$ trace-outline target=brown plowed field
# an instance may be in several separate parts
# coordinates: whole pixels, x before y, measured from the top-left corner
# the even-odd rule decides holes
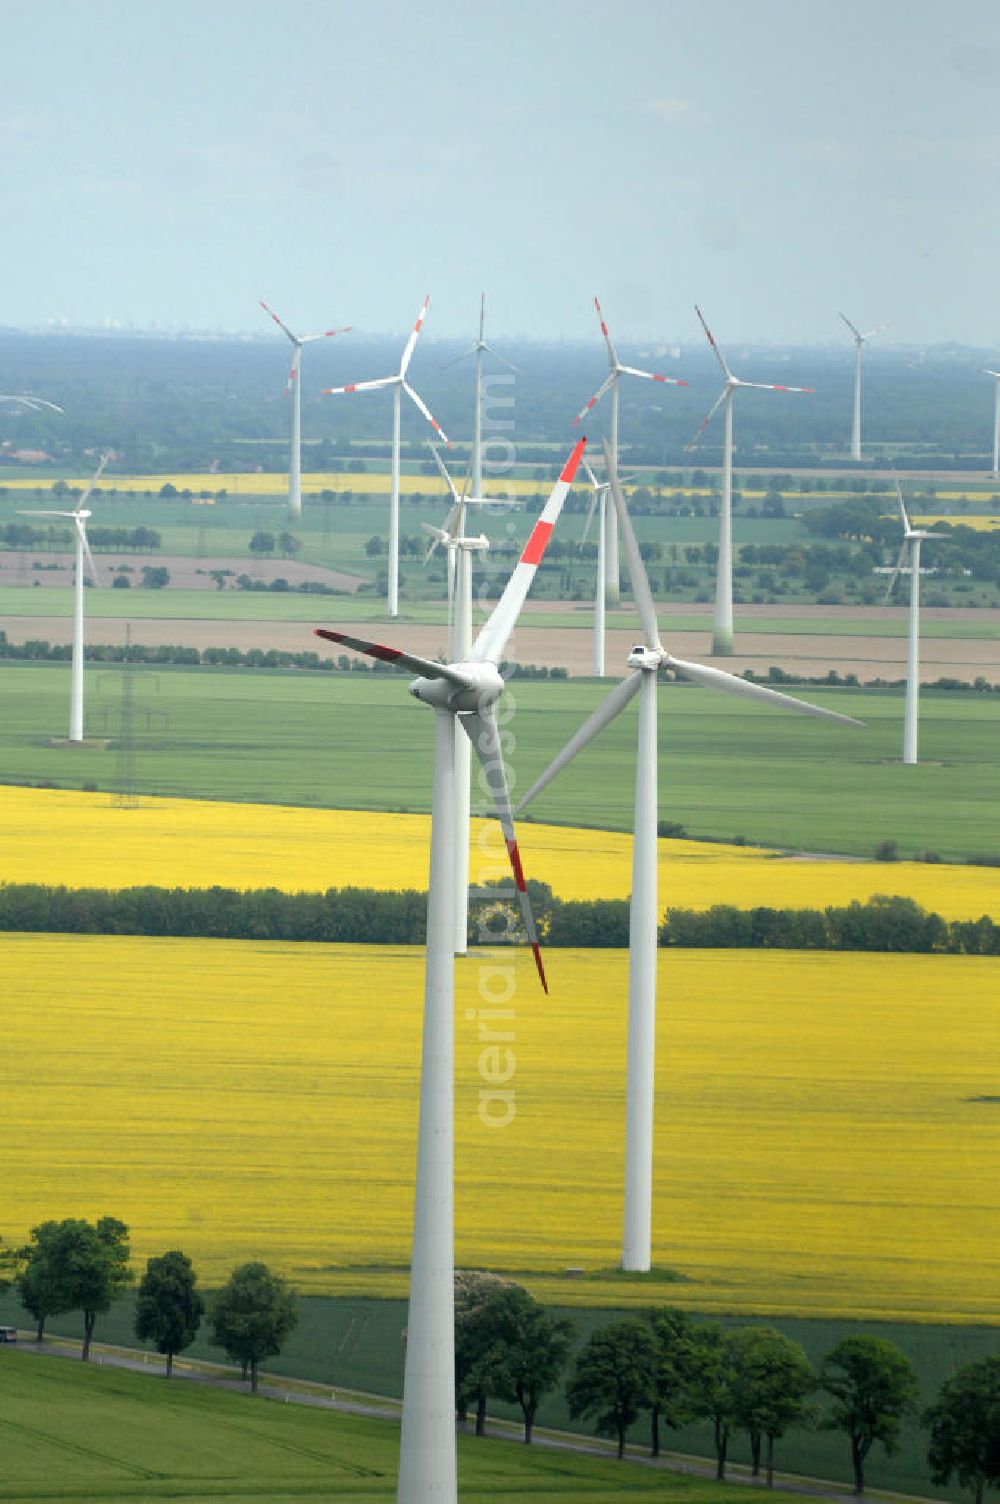
[[[712,662],[738,673],[747,667],[764,673],[772,664],[814,678],[832,670],[856,674],[862,682],[876,678],[901,678],[905,674],[906,638],[836,635],[825,636],[739,633],[739,652],[730,659],[709,659],[709,631],[663,631],[666,645],[679,656]],[[316,650],[336,657],[342,649],[314,638],[308,618],[300,622],[181,620],[144,620],[131,626],[133,639],[147,645],[176,644],[199,647],[273,648],[291,651]],[[591,672],[591,639],[588,631],[526,625],[516,632],[509,655],[518,662],[563,667],[576,676]],[[981,674],[992,680],[1000,673],[1000,643],[991,640],[930,638],[922,642],[921,675],[925,683],[944,676],[971,679]],[[446,649],[446,629],[442,626],[345,623],[342,630],[433,658]],[[68,617],[9,617],[2,623],[12,643],[39,638],[55,643],[69,642],[72,622]],[[608,633],[606,660],[609,676],[622,672],[636,633],[617,629]],[[123,620],[89,616],[86,633],[91,643],[123,644],[126,624]]]
[[[109,584],[114,574],[124,567],[136,581],[141,579],[143,566],[166,567],[170,575],[170,585],[175,588],[217,590],[210,572],[214,570],[231,570],[234,576],[245,574],[265,584],[282,576],[293,586],[306,581],[323,583],[335,589],[353,593],[362,582],[361,576],[312,564],[280,558],[257,560],[253,558],[201,558],[188,556],[142,555],[109,552],[95,555],[95,561],[103,584]],[[38,555],[0,550],[0,586],[24,585],[27,580],[33,584],[69,587],[73,580],[72,554]],[[32,570],[34,561],[44,565],[59,564],[60,569]]]

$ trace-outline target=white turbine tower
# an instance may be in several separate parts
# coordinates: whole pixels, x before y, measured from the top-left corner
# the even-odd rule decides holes
[[[446,364],[445,369],[470,355],[475,355],[475,399],[471,473],[472,495],[481,498],[483,485],[482,468],[482,367],[484,354],[488,354],[513,373],[519,369],[495,351],[485,340],[484,333],[485,311],[485,292],[481,297],[479,329],[478,338],[474,344]]]
[[[573,421],[577,425],[610,389],[611,396],[610,444],[614,464],[617,470],[619,454],[618,436],[619,432],[619,385],[621,376],[626,375],[677,386],[687,386],[686,381],[622,364],[618,359],[598,298],[593,300],[606,346],[610,374]],[[606,599],[617,602],[620,593],[618,528],[613,511],[608,509],[608,534],[605,544]]]
[[[401,395],[404,391],[431,426],[451,448],[451,443],[427,406],[405,378],[429,303],[427,295],[404,348],[398,372],[386,377],[323,390],[325,395],[330,395],[391,388],[393,393],[392,469],[390,511],[388,585],[388,614],[391,619],[398,617],[400,433]]]
[[[851,453],[851,458],[857,461],[861,459],[861,386],[862,352],[864,344],[875,335],[885,330],[888,326],[884,323],[863,334],[842,311],[839,316],[852,333],[856,346],[854,396]]]
[[[488,540],[483,534],[471,538],[465,533],[467,507],[485,505],[488,499],[467,495],[470,470],[460,496],[435,446],[431,445],[435,460],[451,492],[453,503],[443,529],[425,523],[421,524],[433,539],[425,557],[426,564],[439,544],[446,548],[450,639],[450,651],[453,661],[465,661],[472,649],[472,554],[488,549]],[[456,820],[456,912],[455,954],[467,953],[470,828],[470,765],[471,748],[467,737],[456,727],[456,775],[455,798]]]
[[[994,408],[993,457],[991,475],[994,479],[1000,477],[1000,372],[988,369],[983,372],[993,378],[995,391]]]
[[[464,661],[444,664],[334,631],[318,628],[316,634],[416,674],[409,692],[434,709],[436,722],[426,949],[425,994],[416,1182],[397,1504],[454,1504],[457,1499],[454,1365],[453,1114],[454,1033],[455,739],[457,721],[476,749],[503,831],[523,919],[543,988],[547,986],[516,839],[496,710],[504,685],[498,666],[572,481],[585,443],[582,439],[572,452],[489,619]]]
[[[84,740],[84,585],[83,564],[86,557],[96,584],[98,578],[97,571],[86,535],[86,522],[92,514],[85,506],[108,461],[109,455],[104,453],[91,479],[72,511],[39,510],[35,511],[21,511],[19,515],[45,517],[58,517],[72,520],[75,528],[75,571],[74,626],[71,666],[71,699],[69,741],[80,743]]]
[[[350,331],[351,326],[327,330],[321,333],[302,336],[295,335],[271,308],[260,299],[260,305],[291,342],[294,348],[294,352],[284,394],[292,393],[292,408],[288,497],[290,514],[297,519],[302,515],[301,482],[301,360],[303,345]]]
[[[610,454],[606,448],[613,497],[625,544],[635,603],[644,629],[645,642],[634,647],[627,662],[635,671],[612,690],[520,801],[515,812],[520,813],[564,766],[627,706],[636,693],[640,693],[637,752],[630,924],[626,1107],[626,1140],[622,1268],[628,1271],[647,1271],[651,1266],[652,1183],[656,985],[659,914],[657,855],[658,795],[658,745],[657,690],[659,670],[666,668],[709,687],[811,716],[857,725],[857,721],[707,666],[676,659],[662,644],[648,579]]]
[[[926,531],[913,529],[906,511],[898,479],[896,485],[897,499],[903,527],[903,538],[895,567],[888,584],[885,600],[889,600],[908,553],[911,583],[909,614],[907,674],[905,697],[903,764],[915,765],[918,761],[919,669],[919,627],[920,555],[922,541],[934,535]]]
[[[607,499],[611,484],[609,480],[598,482],[588,462],[584,459],[583,466],[593,493],[580,542],[586,541],[596,510],[598,519],[592,658],[592,671],[595,677],[605,677],[605,646],[606,624],[605,599],[605,562],[608,526],[608,514]],[[632,477],[618,477],[622,483]]]
[[[733,448],[733,396],[737,389],[750,389],[810,394],[814,389],[746,381],[735,377],[728,366],[697,304],[696,311],[709,343],[723,372],[724,384],[722,391],[702,422],[693,440],[686,448],[689,453],[694,449],[715,413],[724,403],[723,492],[720,510],[716,594],[711,652],[716,656],[730,656],[734,652],[732,587],[732,470]]]

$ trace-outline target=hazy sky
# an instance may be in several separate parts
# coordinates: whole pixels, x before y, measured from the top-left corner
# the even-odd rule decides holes
[[[369,330],[406,331],[426,290],[432,297],[428,334],[472,333],[480,287],[487,290],[495,333],[591,338],[595,291],[622,337],[690,340],[698,333],[691,304],[700,301],[721,340],[829,341],[840,337],[839,306],[864,327],[887,321],[894,341],[1000,344],[996,290],[1000,217],[1000,8],[995,0],[691,0],[498,0],[492,4],[365,0],[9,0],[3,8],[0,107],[0,325],[121,321],[259,330],[261,296],[303,330],[348,322]]]

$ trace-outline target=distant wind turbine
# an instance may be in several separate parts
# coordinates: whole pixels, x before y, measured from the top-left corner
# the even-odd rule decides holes
[[[26,394],[0,394],[0,403],[19,404],[31,411],[39,411],[46,409],[61,413],[65,412],[63,408],[52,402]]]
[[[839,316],[852,333],[856,346],[854,397],[851,456],[853,460],[860,461],[861,457],[861,374],[863,345],[871,338],[886,329],[888,325],[882,324],[863,334],[844,313],[840,311]]]
[[[605,595],[605,563],[608,529],[608,496],[611,484],[610,479],[599,483],[588,462],[584,459],[583,466],[593,493],[580,542],[586,542],[596,510],[598,520],[592,658],[592,670],[595,677],[603,678],[605,674],[605,648],[606,626]],[[632,477],[619,477],[623,483]]]
[[[392,468],[390,510],[388,584],[388,614],[391,620],[398,616],[399,553],[399,507],[401,395],[404,391],[431,426],[450,448],[451,443],[423,400],[405,379],[415,345],[423,324],[429,304],[429,296],[426,296],[403,351],[398,372],[386,377],[323,390],[324,396],[392,388],[393,395]]]
[[[619,385],[621,376],[626,375],[677,386],[688,386],[686,381],[622,364],[618,359],[599,300],[595,296],[594,301],[606,347],[609,369],[609,375],[575,418],[573,423],[578,425],[610,389],[611,395],[610,444],[614,465],[617,470],[619,455]],[[619,556],[618,526],[612,509],[607,509],[608,534],[605,547],[606,597],[608,601],[617,601],[620,595],[619,576],[620,569]]]
[[[994,378],[995,389],[994,412],[993,460],[991,475],[994,479],[1000,477],[1000,372],[988,369],[984,373]]]
[[[922,541],[935,535],[927,531],[913,529],[906,511],[898,478],[896,484],[897,500],[903,526],[903,538],[895,567],[888,584],[885,600],[889,601],[908,553],[911,585],[910,595],[906,689],[905,695],[903,764],[915,765],[918,761],[919,669],[919,609],[920,587],[920,554]]]
[[[482,394],[483,390],[482,377],[483,355],[488,354],[512,372],[517,373],[519,369],[499,354],[484,339],[485,308],[485,293],[481,293],[479,337],[474,344],[446,364],[445,369],[470,356],[475,355],[475,399],[471,475],[472,495],[478,498],[482,496],[483,479],[482,472]]]
[[[695,310],[708,341],[723,372],[724,384],[722,391],[702,422],[694,438],[687,447],[687,452],[693,451],[718,408],[724,406],[723,492],[720,510],[716,592],[712,646],[712,655],[729,656],[734,652],[732,593],[732,471],[733,449],[733,396],[737,389],[753,389],[797,393],[811,393],[814,389],[744,381],[733,376],[699,308],[696,304]]]
[[[293,517],[298,518],[302,516],[301,483],[301,380],[300,369],[303,345],[350,331],[351,326],[327,330],[321,333],[302,336],[295,335],[271,308],[260,299],[260,305],[291,342],[294,348],[294,352],[284,394],[292,393],[292,410],[288,492],[289,510]]]
[[[41,510],[19,512],[23,516],[55,517],[73,520],[75,530],[75,577],[74,628],[71,665],[71,699],[69,741],[80,743],[84,740],[84,586],[83,565],[85,556],[96,584],[99,578],[86,535],[86,522],[92,514],[85,506],[110,457],[106,452],[101,458],[93,476],[72,511]]]
[[[604,444],[611,490],[623,536],[636,609],[642,624],[645,641],[633,647],[627,662],[634,672],[615,686],[519,802],[514,813],[520,814],[553,777],[639,694],[632,877],[630,902],[625,1175],[622,1267],[627,1271],[649,1271],[651,1256],[655,1023],[659,912],[657,856],[658,808],[658,723],[657,694],[660,670],[669,669],[702,685],[806,715],[856,725],[857,721],[708,666],[677,659],[662,645],[655,604],[609,448]]]

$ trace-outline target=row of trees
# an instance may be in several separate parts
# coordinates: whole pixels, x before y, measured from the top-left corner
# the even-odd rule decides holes
[[[202,889],[137,886],[117,890],[5,883],[0,884],[0,931],[141,935],[340,943],[423,944],[425,937],[426,894],[416,890],[389,892],[358,888],[292,893],[273,888],[238,890],[216,886]],[[660,945],[684,948],[746,948],[1000,955],[1000,925],[985,915],[976,920],[946,920],[905,897],[877,895],[867,901],[819,910],[717,905],[705,911],[668,909],[660,931]],[[561,901],[547,885],[533,880],[529,886],[539,930],[547,945],[586,948],[623,948],[628,945],[629,907],[626,900]],[[493,899],[477,888],[470,907],[469,939],[472,944],[509,942],[518,935],[519,921],[508,890],[500,885]]]
[[[776,1443],[792,1429],[812,1425],[843,1432],[849,1441],[855,1493],[864,1494],[866,1461],[875,1443],[894,1454],[904,1420],[917,1410],[918,1378],[907,1357],[890,1341],[863,1334],[845,1338],[826,1354],[817,1373],[800,1345],[771,1326],[723,1327],[699,1322],[674,1307],[650,1309],[641,1318],[615,1321],[594,1331],[577,1354],[565,1390],[571,1417],[591,1420],[598,1434],[613,1437],[623,1458],[629,1429],[648,1414],[652,1456],[659,1455],[664,1431],[702,1420],[712,1425],[719,1481],[725,1479],[730,1437],[743,1431],[749,1438],[753,1474],[773,1485]],[[483,1435],[491,1396],[520,1406],[526,1443],[530,1443],[540,1404],[557,1388],[570,1356],[575,1329],[567,1319],[548,1313],[523,1287],[486,1272],[457,1271],[455,1297],[455,1363],[458,1418],[475,1406],[477,1435]],[[256,1394],[260,1362],[277,1355],[298,1321],[298,1304],[289,1284],[258,1261],[241,1265],[207,1302],[187,1254],[175,1249],[149,1259],[137,1289],[134,1335],[164,1356],[169,1379],[174,1357],[191,1346],[207,1313],[212,1342],[238,1363]],[[45,1222],[32,1229],[28,1246],[7,1252],[0,1266],[13,1280],[42,1342],[47,1318],[81,1309],[85,1320],[81,1358],[88,1361],[97,1318],[133,1283],[127,1226],[106,1216],[93,1224],[79,1218]],[[933,1482],[946,1485],[954,1475],[981,1503],[986,1486],[1000,1481],[1000,1356],[970,1364],[951,1376],[920,1420],[929,1433],[928,1459]],[[830,1397],[824,1412],[811,1401],[817,1391]]]
[[[166,1377],[171,1376],[174,1357],[193,1343],[207,1309],[212,1342],[239,1364],[256,1394],[259,1362],[276,1355],[299,1320],[297,1302],[288,1284],[259,1261],[240,1265],[207,1304],[189,1257],[179,1250],[150,1258],[138,1285],[134,1321],[136,1339],[150,1343],[166,1360]],[[129,1262],[129,1229],[114,1217],[105,1217],[92,1224],[80,1218],[43,1222],[31,1230],[30,1241],[24,1248],[7,1250],[0,1273],[15,1284],[23,1306],[36,1322],[36,1342],[43,1341],[47,1319],[80,1310],[84,1317],[83,1361],[89,1360],[96,1321],[135,1281]]]
[[[23,550],[31,549],[68,550],[74,547],[75,533],[72,528],[55,525],[37,526],[23,521],[14,521],[0,525],[0,547]],[[147,552],[159,550],[162,543],[161,534],[147,525],[133,528],[98,526],[88,527],[88,540],[93,552]]]

